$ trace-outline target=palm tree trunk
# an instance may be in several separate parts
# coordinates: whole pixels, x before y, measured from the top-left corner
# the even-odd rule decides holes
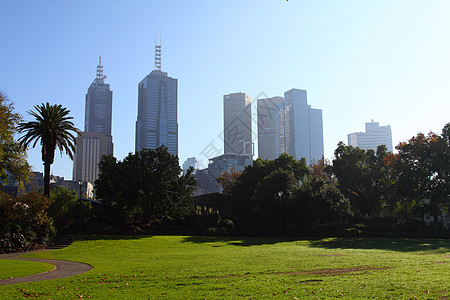
[[[49,197],[50,187],[50,163],[48,162],[44,162],[44,196]]]

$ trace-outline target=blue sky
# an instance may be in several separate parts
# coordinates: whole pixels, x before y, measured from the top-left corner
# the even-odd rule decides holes
[[[42,102],[61,104],[70,109],[76,126],[83,129],[85,93],[95,77],[98,58],[101,54],[105,74],[113,92],[113,136],[115,156],[121,159],[134,150],[135,124],[137,113],[137,85],[154,67],[154,30],[162,30],[162,70],[178,79],[179,147],[180,164],[188,157],[197,156],[206,167],[208,157],[202,154],[209,145],[223,151],[223,143],[220,137],[223,127],[223,94],[245,92],[254,100],[258,95],[279,96],[291,88],[307,89],[309,105],[323,110],[325,156],[332,159],[338,141],[347,142],[347,133],[364,130],[364,123],[373,119],[392,128],[394,146],[420,132],[439,132],[450,119],[450,1],[426,0],[367,1],[363,0],[326,0],[215,1],[16,1],[1,2],[0,35],[0,87],[15,103],[16,111],[27,120],[31,120],[26,112]],[[72,161],[65,155],[57,155],[52,170],[55,175],[72,179]],[[43,170],[39,148],[28,150],[29,161],[38,172]]]

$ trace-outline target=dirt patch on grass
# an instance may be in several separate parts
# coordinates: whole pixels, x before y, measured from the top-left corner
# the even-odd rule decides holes
[[[309,280],[305,281],[297,282],[297,284],[316,284],[323,281],[324,280]]]
[[[448,261],[436,261],[433,263],[438,264],[445,264],[450,262]]]
[[[450,255],[445,255],[442,257],[449,258],[450,258]]]
[[[217,279],[236,278],[243,278],[251,276],[255,277],[260,276],[269,275],[267,276],[276,275],[292,275],[309,274],[329,276],[338,275],[343,275],[361,272],[366,271],[377,271],[381,270],[392,269],[389,267],[357,267],[353,268],[333,269],[312,270],[308,271],[277,272],[275,273],[258,273],[252,274],[236,275],[216,277],[211,277],[208,279],[212,279],[219,280]],[[189,278],[198,279],[206,279],[203,277],[193,276]],[[311,280],[306,282],[312,282]]]
[[[364,271],[375,271],[380,270],[391,269],[388,267],[383,267],[379,268],[373,267],[357,267],[353,268],[333,269],[313,270],[309,271],[287,272],[277,273],[267,274],[270,275],[285,275],[306,274],[312,274],[331,275],[336,275],[352,273]]]
[[[319,256],[326,257],[339,257],[344,255],[336,254],[324,254]]]

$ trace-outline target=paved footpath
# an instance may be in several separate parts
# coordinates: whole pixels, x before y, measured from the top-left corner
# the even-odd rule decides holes
[[[24,258],[20,258],[17,256],[24,254],[52,250],[50,249],[41,250],[33,251],[16,253],[0,254],[0,259],[21,260],[32,261],[36,261],[48,263],[53,265],[56,267],[54,269],[43,273],[9,279],[0,279],[0,286],[5,285],[19,283],[24,283],[56,279],[73,276],[84,273],[88,271],[93,269],[93,267],[87,264],[83,263],[69,261],[59,260],[46,259]]]

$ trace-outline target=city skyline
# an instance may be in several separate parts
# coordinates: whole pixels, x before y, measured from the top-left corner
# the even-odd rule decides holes
[[[448,89],[450,62],[450,38],[447,34],[450,24],[446,12],[450,10],[450,3],[443,1],[426,2],[417,0],[395,2],[382,0],[375,3],[325,1],[321,3],[292,1],[274,1],[269,3],[254,1],[217,3],[213,2],[185,3],[180,1],[156,2],[111,3],[104,1],[92,3],[89,10],[79,3],[25,3],[21,1],[1,3],[2,11],[6,12],[0,23],[6,46],[0,49],[2,70],[0,76],[1,88],[15,104],[15,109],[26,121],[31,120],[27,113],[35,105],[48,101],[69,108],[77,128],[83,128],[85,91],[91,82],[92,66],[97,63],[99,54],[107,61],[108,81],[114,88],[114,97],[112,133],[115,141],[114,155],[120,160],[134,150],[137,90],[135,85],[153,68],[154,30],[163,30],[164,70],[179,80],[179,152],[180,164],[188,157],[196,156],[203,167],[207,165],[207,158],[223,154],[223,102],[223,95],[237,91],[245,91],[254,102],[259,98],[267,98],[291,87],[307,89],[310,104],[323,110],[325,158],[331,158],[338,142],[347,140],[347,133],[360,131],[360,124],[372,119],[392,126],[393,146],[419,133],[440,132],[449,119],[450,93]],[[56,155],[52,170],[53,174],[71,178],[72,161],[66,156]],[[28,159],[36,171],[43,171],[40,150],[35,148],[28,151]],[[101,31],[92,29],[98,27],[96,11],[103,10]],[[159,11],[149,18],[148,10]]]

